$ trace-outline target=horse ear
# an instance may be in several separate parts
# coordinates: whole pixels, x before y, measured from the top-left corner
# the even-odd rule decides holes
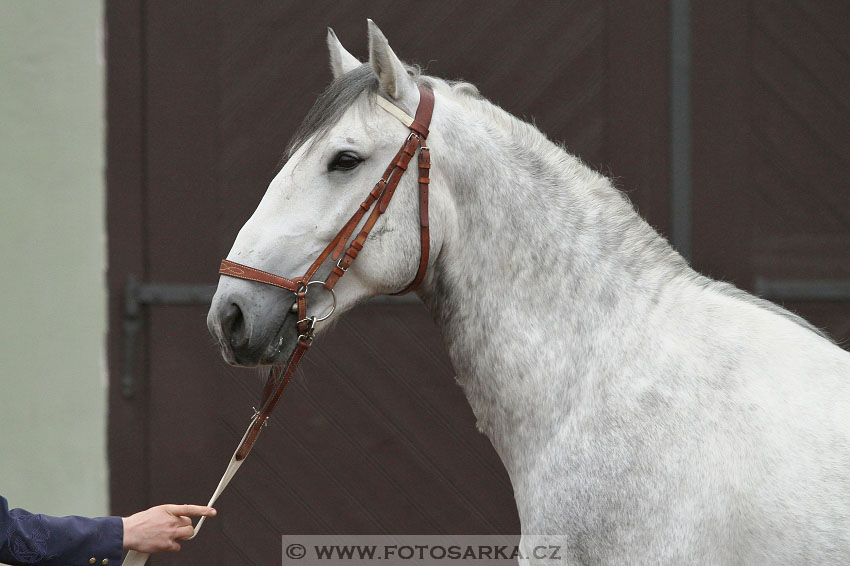
[[[327,42],[330,58],[330,65],[334,80],[342,75],[359,67],[362,63],[349,52],[345,49],[332,29],[328,27]]]
[[[386,38],[375,23],[370,18],[368,22],[370,63],[379,80],[379,86],[380,92],[399,102],[404,100],[413,93],[417,92],[415,83],[408,74],[404,65],[390,47]]]

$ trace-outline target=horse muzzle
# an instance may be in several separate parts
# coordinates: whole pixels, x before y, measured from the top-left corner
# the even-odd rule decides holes
[[[220,348],[222,356],[228,364],[245,367],[255,367],[261,365],[271,365],[284,363],[294,350],[297,340],[296,322],[297,314],[293,313],[294,296],[288,293],[275,297],[274,306],[270,306],[266,301],[249,300],[235,292],[223,292],[219,290],[214,298],[207,317],[208,330],[217,342]]]

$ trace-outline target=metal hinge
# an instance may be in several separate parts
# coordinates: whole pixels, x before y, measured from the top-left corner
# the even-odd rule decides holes
[[[125,287],[123,327],[123,372],[121,378],[121,387],[122,395],[128,398],[133,396],[135,392],[135,386],[134,361],[137,336],[142,323],[142,307],[151,304],[157,304],[175,306],[201,306],[210,304],[216,290],[216,285],[203,285],[156,283],[142,283],[129,276]]]
[[[783,301],[797,301],[806,302],[810,301],[831,302],[850,302],[850,280],[804,280],[756,278],[755,293],[768,300]]]

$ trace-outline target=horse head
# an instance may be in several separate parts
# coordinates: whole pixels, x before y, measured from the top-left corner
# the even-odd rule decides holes
[[[419,82],[424,80],[400,61],[377,26],[369,20],[369,63],[362,64],[344,48],[331,29],[327,31],[333,82],[318,99],[285,153],[286,162],[271,182],[256,211],[240,230],[227,260],[289,278],[299,278],[330,243],[377,182],[411,131],[397,117],[380,106],[378,96],[412,117],[420,104]],[[333,291],[334,296],[320,285],[309,285],[307,316],[332,320],[367,298],[403,289],[417,274],[420,257],[420,220],[414,160],[411,173],[401,176],[392,203],[378,219],[356,260]],[[298,339],[296,294],[289,290],[243,279],[222,276],[208,315],[208,327],[229,363],[244,366],[283,363],[292,352]],[[323,262],[311,279],[324,281],[336,263],[330,258]],[[439,244],[431,230],[431,262],[438,255]]]

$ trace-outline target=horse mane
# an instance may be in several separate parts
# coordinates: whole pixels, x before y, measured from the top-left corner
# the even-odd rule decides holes
[[[815,326],[797,314],[785,308],[765,299],[751,294],[738,288],[731,283],[715,280],[695,273],[694,276],[700,286],[713,290],[719,293],[750,304],[773,313],[789,320],[802,327],[837,345],[837,342],[823,330]]]
[[[457,95],[455,99],[471,109],[481,112],[495,122],[500,124],[514,137],[517,152],[546,155],[549,160],[563,164],[581,162],[577,157],[571,154],[561,145],[552,141],[533,124],[516,117],[482,96],[473,84],[462,81],[450,81],[423,75],[419,66],[407,66],[408,72],[415,82],[445,93]],[[378,90],[378,79],[369,63],[365,64],[335,79],[316,100],[309,112],[291,139],[279,163],[278,172],[295,152],[306,143],[321,139],[342,117],[345,111],[365,92],[370,104],[374,104],[374,95]],[[678,257],[681,270],[673,270],[672,276],[687,276],[701,287],[752,305],[780,316],[832,342],[831,337],[798,315],[774,303],[748,293],[728,283],[711,279],[692,271],[683,258],[670,248],[669,243],[652,230],[667,249]],[[627,203],[632,212],[639,217],[630,200],[618,189],[609,183],[614,193]]]
[[[476,107],[492,119],[505,125],[517,141],[517,146],[523,146],[523,151],[535,151],[548,154],[558,162],[567,157],[582,162],[578,157],[569,153],[564,146],[551,140],[532,123],[527,122],[511,114],[480,95],[477,88],[470,83],[450,83],[452,91],[470,95],[464,103],[468,107]],[[688,264],[670,245],[663,237],[659,236],[659,240],[677,256],[677,263],[682,270],[674,270],[673,275],[685,275],[701,287],[749,304],[782,317],[802,327],[835,344],[833,338],[797,314],[777,304],[742,290],[730,283],[712,279],[702,275],[690,268]],[[628,207],[635,215],[640,216],[633,204],[624,192],[611,184],[614,193],[627,203]],[[652,229],[653,234],[658,234]]]

